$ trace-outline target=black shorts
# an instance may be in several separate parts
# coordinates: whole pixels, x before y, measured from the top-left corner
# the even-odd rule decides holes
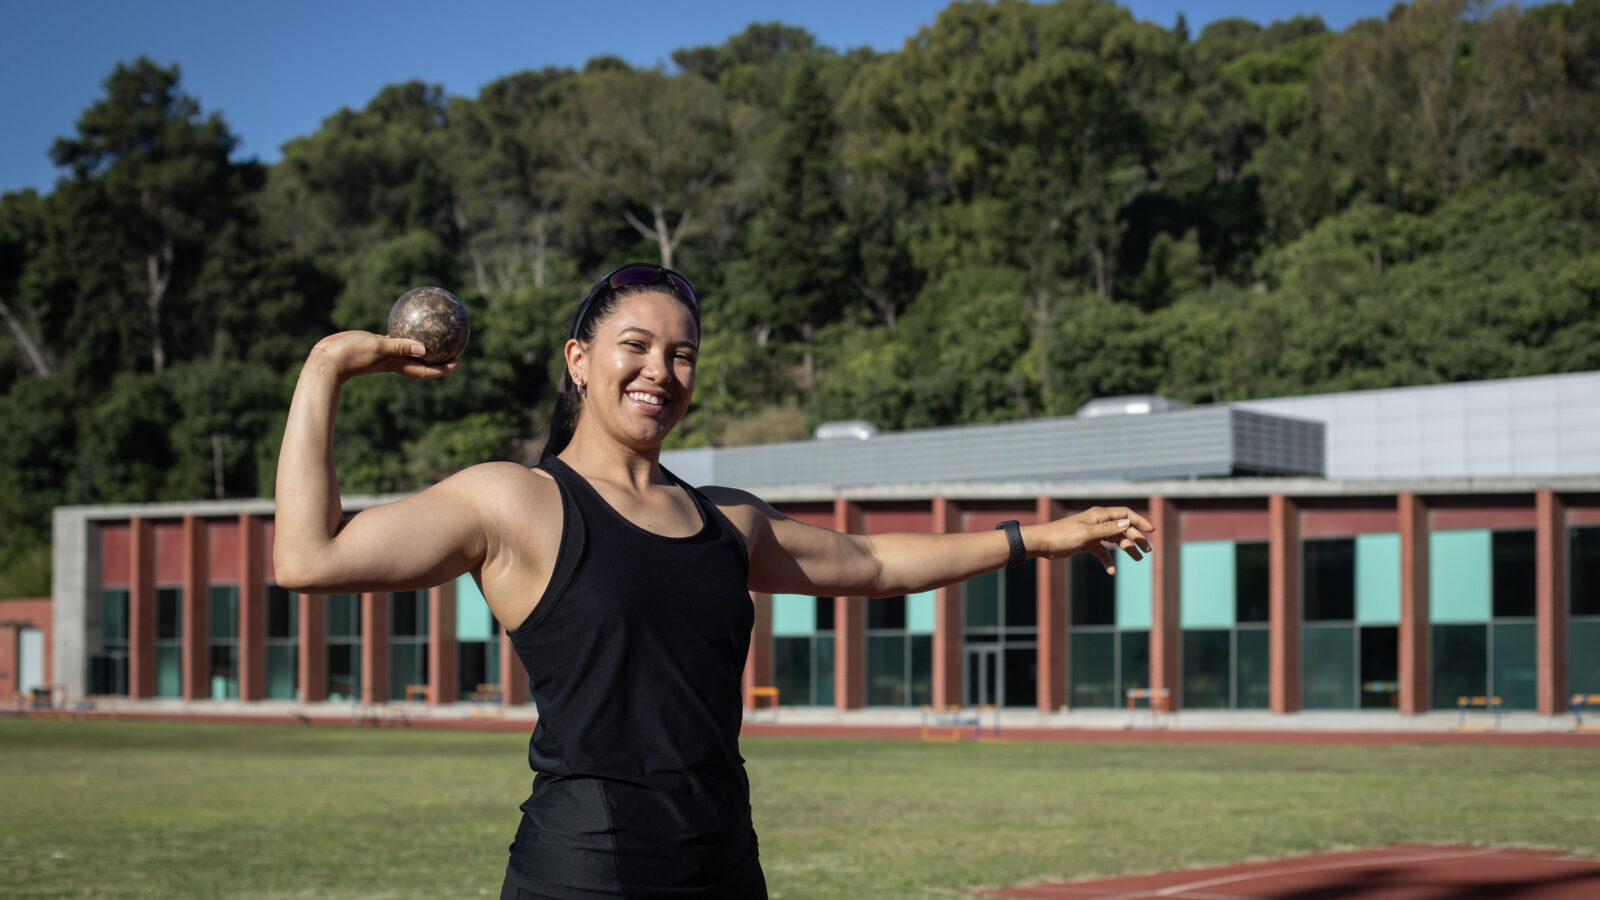
[[[768,893],[758,856],[752,854],[749,859],[730,875],[721,885],[692,895],[673,895],[682,900],[767,900]],[[499,900],[559,900],[523,888],[512,881],[508,872],[503,884]]]

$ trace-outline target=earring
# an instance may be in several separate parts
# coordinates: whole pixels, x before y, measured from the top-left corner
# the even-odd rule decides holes
[[[584,380],[580,375],[574,378],[575,386],[581,394],[584,390]]]

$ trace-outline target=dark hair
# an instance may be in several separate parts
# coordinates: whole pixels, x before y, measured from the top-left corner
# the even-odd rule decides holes
[[[587,345],[592,341],[599,325],[611,316],[620,300],[633,295],[648,293],[663,293],[673,297],[692,311],[696,311],[694,305],[679,293],[668,280],[653,284],[628,284],[618,288],[600,287],[590,301],[582,323],[570,321],[567,331],[571,335],[575,326],[579,328],[575,338]],[[574,384],[567,368],[563,365],[558,387],[557,399],[550,418],[548,438],[539,456],[540,462],[560,453],[570,443],[581,413],[585,394]],[[574,311],[574,319],[584,308]],[[699,319],[697,315],[695,319],[698,328]]]

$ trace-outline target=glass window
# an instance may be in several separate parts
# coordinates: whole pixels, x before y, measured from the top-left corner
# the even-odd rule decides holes
[[[1352,625],[1308,625],[1302,629],[1302,684],[1303,706],[1307,710],[1328,709],[1354,709],[1357,705],[1356,650],[1357,628]]]
[[[1364,626],[1359,629],[1360,639],[1361,708],[1398,709],[1398,626]]]
[[[267,699],[295,699],[297,695],[298,671],[298,647],[294,644],[269,644],[266,648],[267,678],[265,695]]]
[[[129,590],[124,588],[115,588],[102,590],[102,615],[101,622],[102,640],[106,642],[126,642],[128,638],[128,620]]]
[[[1074,707],[1114,707],[1120,705],[1117,689],[1117,669],[1116,665],[1117,633],[1110,630],[1089,632],[1074,630],[1070,636],[1070,659],[1072,694],[1071,702]]]
[[[1487,654],[1488,630],[1487,625],[1457,624],[1433,625],[1431,630],[1432,690],[1431,707],[1435,709],[1455,709],[1459,697],[1485,696],[1488,688]]]
[[[1183,709],[1230,708],[1230,681],[1231,631],[1223,629],[1189,629],[1182,632],[1183,678]]]
[[[1121,679],[1119,701],[1125,697],[1127,689],[1147,689],[1150,685],[1149,631],[1145,630],[1124,630],[1119,632],[1119,670]]]
[[[867,598],[867,619],[866,628],[870,630],[903,630],[907,627],[906,600],[904,594],[881,598]]]
[[[488,640],[458,641],[458,700],[468,701],[474,699],[474,694],[498,687],[499,681],[500,643],[498,639],[497,626],[491,624],[491,634]]]
[[[796,705],[803,706],[812,704],[812,654],[814,637],[774,637],[774,686],[779,690],[779,704],[784,705]]]
[[[1600,616],[1600,526],[1577,527],[1569,530],[1569,609],[1572,616]],[[1600,656],[1590,658],[1600,663]]]
[[[1004,651],[1004,705],[1012,707],[1033,707],[1037,705],[1038,655],[1036,647],[1007,646]]]
[[[1495,618],[1516,617],[1534,618],[1536,605],[1535,584],[1535,533],[1531,531],[1497,531],[1492,534],[1492,614]]]
[[[164,587],[156,589],[156,638],[158,642],[170,640],[181,640],[182,632],[182,609],[183,589],[179,587]]]
[[[212,699],[239,699],[236,658],[236,647],[232,644],[213,643],[208,649],[209,692]]]
[[[1303,607],[1305,621],[1354,621],[1355,553],[1355,539],[1333,539],[1329,540],[1308,540],[1303,543]]]
[[[298,617],[299,595],[275,585],[269,584],[266,589],[267,625],[267,638],[298,639]]]
[[[238,699],[239,692],[237,664],[238,622],[238,587],[234,585],[211,585],[208,589],[208,619],[207,682],[209,696],[213,699]]]
[[[391,635],[397,637],[427,637],[429,633],[427,591],[398,591],[391,594]]]
[[[236,641],[238,636],[237,608],[238,602],[238,587],[233,585],[211,585],[208,591],[208,633],[212,642],[229,641]]]
[[[1569,624],[1568,671],[1568,683],[1569,693],[1600,694],[1600,620],[1573,621]]]
[[[907,666],[908,660],[905,636],[883,636],[869,635],[866,639],[866,703],[870,706],[910,706],[910,698],[908,690]]]
[[[415,686],[424,686],[428,685],[428,645],[424,642],[393,642],[390,648],[390,700],[408,700],[408,688]],[[409,699],[420,701],[425,698],[412,694]]]
[[[933,664],[932,635],[910,635],[908,640],[911,654],[911,705],[916,706],[926,705],[932,703]]]
[[[1116,624],[1116,605],[1115,578],[1107,574],[1097,558],[1087,553],[1079,553],[1069,558],[1069,595],[1071,607],[1070,619],[1073,626],[1108,626]]]
[[[361,606],[359,594],[335,594],[325,597],[328,631],[328,638],[360,638],[362,634],[361,621]]]
[[[1497,624],[1491,625],[1492,695],[1500,697],[1504,709],[1532,710],[1537,708],[1537,677],[1535,625],[1531,623]]]
[[[999,572],[991,572],[965,582],[964,597],[964,620],[967,628],[1000,628],[1000,584],[1001,576]]]
[[[819,634],[816,639],[814,672],[815,706],[832,706],[835,702],[835,637],[831,634]]]
[[[1235,545],[1235,562],[1236,622],[1267,622],[1269,618],[1269,545],[1265,542],[1241,542]]]
[[[1235,631],[1235,707],[1243,709],[1267,709],[1270,705],[1269,631],[1265,627],[1240,628]]]
[[[816,605],[816,612],[815,617],[817,632],[832,632],[834,628],[836,606],[835,597],[815,597]]]
[[[1013,567],[1009,567],[996,574],[1002,575],[1005,602],[1004,617],[1004,627],[1015,629],[1036,627],[1038,606],[1036,584],[1038,568],[1030,563]]]
[[[328,699],[335,702],[359,700],[361,692],[361,676],[360,647],[359,643],[328,643]]]

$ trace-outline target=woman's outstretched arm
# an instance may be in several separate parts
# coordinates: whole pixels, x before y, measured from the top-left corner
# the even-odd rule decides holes
[[[750,551],[750,588],[767,593],[800,593],[827,596],[888,596],[927,590],[962,581],[1004,567],[1011,558],[1007,537],[1002,531],[944,534],[897,533],[873,535],[843,534],[792,520],[748,493],[716,488],[706,491],[745,534]],[[1060,558],[1079,552],[1093,553],[1109,573],[1115,571],[1108,545],[1119,547],[1136,561],[1152,549],[1145,535],[1155,529],[1149,521],[1126,507],[1092,508],[1062,519],[1020,528],[1027,558]]]
[[[414,380],[440,377],[455,369],[456,363],[425,365],[416,358],[424,351],[418,342],[347,331],[324,339],[314,347],[301,371],[290,407],[276,474],[274,562],[279,583],[292,590],[314,593],[411,589],[437,584],[482,563],[485,543],[476,500],[482,490],[485,472],[468,469],[412,497],[344,519],[333,459],[333,428],[342,385],[353,376],[392,371]]]

